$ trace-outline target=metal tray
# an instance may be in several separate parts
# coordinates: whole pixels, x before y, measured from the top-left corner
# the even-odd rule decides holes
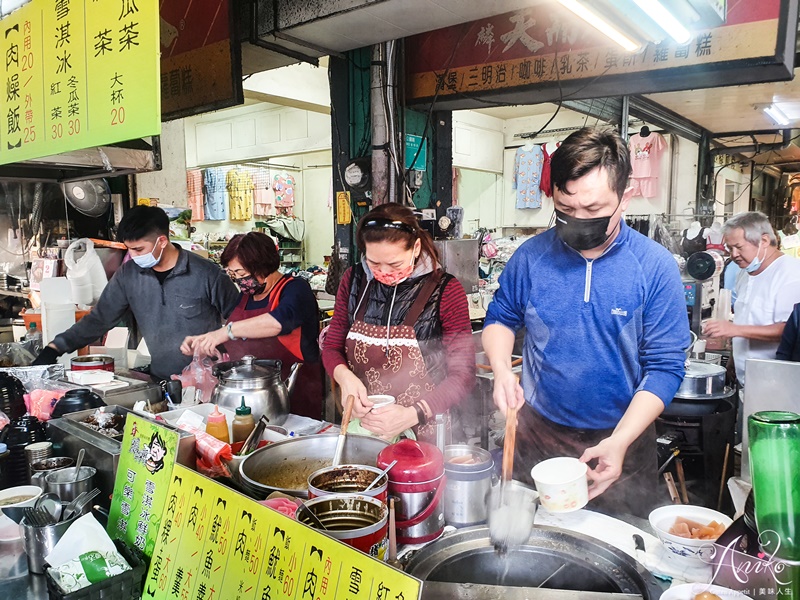
[[[93,415],[100,409],[95,408],[84,410],[66,414],[62,417],[91,432],[109,439],[121,441],[124,432],[113,436],[105,434],[89,426],[84,422],[87,418]],[[116,405],[110,405],[103,408],[104,412],[123,416],[123,432],[124,430],[124,419],[130,411],[123,407]]]

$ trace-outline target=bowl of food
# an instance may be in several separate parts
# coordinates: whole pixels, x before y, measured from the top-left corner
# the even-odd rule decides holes
[[[649,522],[662,544],[675,556],[699,561],[705,564],[710,564],[714,551],[714,542],[732,523],[732,519],[721,513],[701,506],[683,505],[671,505],[655,509],[649,514]]]
[[[18,524],[22,516],[21,512],[23,507],[33,506],[38,498],[44,491],[37,486],[31,485],[25,485],[23,486],[16,486],[0,491],[0,541],[13,541],[21,538],[20,528]],[[13,514],[15,518],[10,518],[4,513],[4,509]]]
[[[673,586],[662,594],[661,600],[753,600],[749,597],[741,592],[724,587],[705,583],[690,583]]]

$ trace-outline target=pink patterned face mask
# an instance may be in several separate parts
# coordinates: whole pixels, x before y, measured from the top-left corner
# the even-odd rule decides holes
[[[414,267],[414,258],[413,253],[409,264],[401,270],[391,273],[387,273],[373,269],[373,275],[376,280],[381,283],[388,286],[395,286],[407,280],[413,271]]]

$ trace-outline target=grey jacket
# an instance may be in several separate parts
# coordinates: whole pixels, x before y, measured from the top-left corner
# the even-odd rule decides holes
[[[151,374],[158,379],[168,379],[171,374],[179,374],[192,359],[180,353],[180,346],[185,336],[203,334],[220,327],[238,303],[239,292],[229,277],[217,265],[189,251],[181,250],[176,265],[161,286],[152,269],[142,269],[132,261],[127,262],[114,274],[92,311],[69,329],[54,338],[53,342],[60,352],[71,352],[97,340],[118,324],[129,309],[132,313],[151,354]]]

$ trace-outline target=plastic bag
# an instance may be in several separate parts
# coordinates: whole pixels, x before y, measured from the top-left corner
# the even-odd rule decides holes
[[[62,382],[47,380],[40,380],[36,387],[24,396],[25,405],[29,414],[36,417],[41,421],[46,421],[50,419],[52,411],[58,402],[68,390],[74,387],[66,385]]]
[[[184,390],[191,388],[195,389],[195,402],[209,403],[214,387],[218,384],[218,379],[214,376],[212,371],[214,362],[210,357],[206,357],[195,354],[191,363],[185,367],[180,375],[172,375],[172,379],[180,381]]]
[[[72,288],[73,300],[76,304],[93,305],[99,298],[107,283],[107,277],[101,260],[94,247],[94,243],[89,238],[82,238],[72,243],[66,251],[64,257],[64,262],[67,269],[67,278],[70,282]],[[77,260],[75,257],[75,251],[85,248],[85,254]]]
[[[8,417],[4,412],[0,411],[0,430],[1,432],[10,421]]]
[[[31,350],[35,347],[33,341],[26,343],[4,343],[0,344],[0,366],[5,367],[11,367],[18,366],[23,367],[28,366],[35,360],[36,354]]]
[[[196,467],[199,472],[210,477],[230,477],[231,475],[226,463],[232,460],[232,451],[230,445],[193,426],[179,422],[177,426],[181,429],[195,435],[196,459]]]

